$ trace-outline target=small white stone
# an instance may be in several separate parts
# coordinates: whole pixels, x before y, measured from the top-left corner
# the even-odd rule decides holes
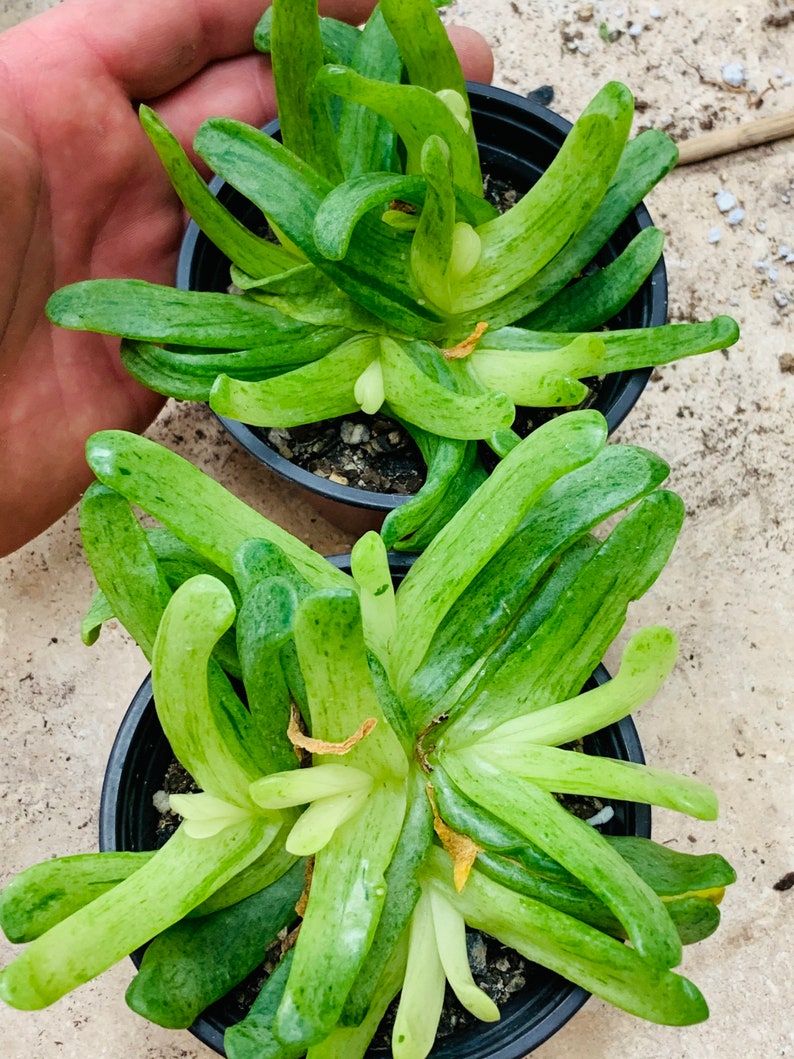
[[[784,292],[780,291],[776,291],[774,294],[774,300],[779,308],[785,308],[789,303],[788,296]]]
[[[722,213],[727,213],[736,206],[736,198],[732,193],[721,188],[714,196],[717,207]]]
[[[734,226],[739,224],[745,219],[745,210],[740,207],[736,207],[729,212],[727,219],[729,224]]]
[[[794,253],[792,253],[786,256],[786,264],[794,264]]]
[[[659,119],[659,128],[664,129],[670,127],[673,123],[674,118],[670,115],[665,115]]]
[[[760,272],[764,272],[768,271],[769,267],[769,262],[764,259],[760,259],[755,261],[754,266],[756,270]]]
[[[712,244],[716,244],[720,241],[722,237],[722,233],[720,227],[712,227],[708,234],[708,242]]]
[[[742,87],[747,79],[747,75],[743,64],[739,62],[730,62],[732,63],[723,64],[721,68],[722,78],[725,83],[733,87]]]
[[[642,34],[644,27],[642,23],[635,22],[631,24],[628,30],[628,35],[635,38],[639,37]]]
[[[776,67],[774,71],[774,76],[778,78],[782,78],[784,75],[784,70],[780,67]]]
[[[778,258],[787,258],[792,253],[791,249],[788,245],[782,244],[778,247]]]
[[[761,220],[757,221],[755,226],[757,231],[762,234],[766,232],[767,228],[767,225],[765,221]]]
[[[652,7],[649,11],[650,18],[659,19],[663,17],[663,13],[661,9],[657,7]]]
[[[788,204],[791,200],[791,196],[788,194],[785,194],[781,195],[781,200],[784,204]]]
[[[789,74],[782,79],[782,84],[787,87],[791,85],[792,83],[792,78]]]
[[[774,268],[769,268],[767,275],[768,280],[771,282],[776,282],[778,278],[778,270]]]

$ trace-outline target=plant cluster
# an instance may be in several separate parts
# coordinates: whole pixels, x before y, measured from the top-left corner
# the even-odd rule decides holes
[[[42,1008],[148,942],[126,999],[135,1010],[166,1026],[185,1026],[256,966],[267,943],[301,914],[300,928],[245,1019],[225,1032],[229,1059],[352,1059],[363,1056],[389,1004],[399,995],[391,1043],[394,1059],[424,1059],[433,1046],[446,983],[477,1018],[495,1020],[500,1012],[473,980],[466,955],[465,926],[475,926],[632,1014],[676,1026],[705,1019],[707,1007],[695,985],[675,971],[684,945],[714,931],[723,889],[735,876],[723,857],[680,853],[643,838],[603,835],[554,797],[565,792],[660,805],[709,821],[718,811],[712,790],[687,777],[571,749],[571,744],[624,717],[655,693],[675,663],[677,639],[666,627],[646,627],[630,637],[613,680],[580,692],[626,620],[627,606],[656,580],[673,546],[684,515],[679,497],[661,487],[669,471],[662,460],[639,447],[606,444],[606,422],[596,411],[576,411],[553,419],[515,447],[419,557],[395,592],[383,540],[372,532],[356,542],[349,576],[261,516],[181,458],[145,439],[112,430],[90,438],[87,457],[97,479],[81,505],[81,532],[99,587],[83,626],[84,640],[94,642],[102,623],[115,615],[151,659],[156,710],[172,749],[201,790],[170,798],[183,823],[157,852],[110,852],[63,858],[23,870],[0,895],[0,922],[11,940],[30,943],[0,974],[0,997],[19,1008]],[[153,516],[161,525],[144,529],[132,507]]]
[[[151,109],[141,106],[140,119],[184,204],[202,231],[228,257],[235,298],[220,292],[178,290],[133,279],[83,281],[55,292],[48,305],[49,318],[63,326],[124,336],[120,353],[127,370],[149,387],[176,398],[205,401],[220,415],[256,426],[291,427],[357,411],[385,411],[408,429],[428,466],[425,486],[387,518],[383,533],[388,546],[421,550],[485,477],[478,442],[502,458],[516,443],[516,406],[568,409],[588,399],[587,379],[658,364],[730,345],[739,334],[733,319],[619,331],[601,329],[640,289],[662,253],[663,235],[654,227],[644,228],[608,266],[595,269],[590,262],[650,190],[675,164],[678,150],[668,136],[653,129],[629,141],[634,99],[624,84],[608,83],[581,114],[547,172],[503,215],[486,199],[469,99],[461,69],[431,0],[381,0],[362,30],[317,15],[317,0],[275,0],[256,29],[255,45],[271,55],[280,115],[281,141],[237,121],[213,117],[199,128],[194,145],[197,156],[263,214],[271,237],[250,231],[214,197],[176,140]]]

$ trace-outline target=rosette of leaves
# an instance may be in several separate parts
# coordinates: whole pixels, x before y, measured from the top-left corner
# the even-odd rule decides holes
[[[625,1010],[654,1021],[682,1026],[707,1017],[706,1003],[695,985],[677,972],[682,945],[710,935],[720,919],[717,904],[734,873],[721,856],[683,854],[639,837],[608,837],[567,811],[554,795],[567,792],[655,804],[711,821],[718,811],[713,790],[687,777],[565,748],[627,714],[653,695],[674,665],[677,643],[671,630],[653,625],[630,637],[613,680],[580,693],[593,668],[624,625],[629,604],[655,582],[674,544],[683,516],[680,498],[663,487],[667,465],[643,448],[606,444],[606,421],[593,410],[560,415],[519,443],[429,545],[394,592],[382,538],[369,533],[354,546],[350,577],[252,510],[176,455],[140,437],[111,431],[90,438],[87,458],[98,480],[87,492],[80,515],[83,540],[100,588],[82,628],[88,643],[111,615],[123,622],[152,662],[155,706],[174,753],[196,780],[201,792],[171,797],[183,823],[158,852],[106,853],[56,859],[23,871],[0,895],[0,920],[8,937],[29,946],[0,973],[0,997],[21,1009],[45,1006],[145,943],[149,947],[126,996],[132,1008],[164,1026],[186,1026],[255,967],[268,943],[301,913],[301,926],[245,1019],[226,1030],[229,1059],[354,1059],[363,1055],[388,1005],[399,995],[391,1047],[394,1059],[423,1059],[432,1048],[446,980],[469,1011],[489,1021],[500,1013],[472,980],[464,943],[468,923]],[[144,530],[132,506],[162,524]]]
[[[235,297],[213,292],[182,291],[134,280],[91,280],[60,289],[48,302],[49,317],[62,326],[122,335],[122,362],[137,379],[165,395],[208,402],[217,413],[260,427],[291,427],[363,410],[372,414],[382,408],[410,431],[427,465],[426,483],[416,496],[386,518],[386,545],[420,550],[485,476],[478,442],[502,456],[519,440],[512,429],[517,405],[563,409],[585,401],[589,388],[583,379],[654,365],[731,345],[738,336],[735,321],[723,316],[710,322],[618,331],[600,330],[642,285],[662,253],[662,232],[647,227],[607,267],[581,275],[597,252],[648,192],[674,166],[678,151],[669,137],[653,129],[629,141],[634,100],[624,84],[606,84],[580,116],[549,169],[512,209],[502,215],[486,200],[467,93],[460,66],[431,0],[381,0],[362,30],[317,15],[317,0],[275,0],[256,31],[256,45],[271,55],[281,122],[281,142],[237,121],[213,117],[199,128],[194,147],[206,164],[263,212],[273,240],[247,230],[214,198],[171,133],[148,107],[140,107],[140,118],[188,212],[230,261]]]

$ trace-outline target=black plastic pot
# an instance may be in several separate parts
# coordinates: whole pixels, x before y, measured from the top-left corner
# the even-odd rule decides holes
[[[484,173],[523,192],[529,188],[549,166],[571,127],[570,122],[546,108],[507,91],[490,86],[470,83],[468,87]],[[267,430],[221,417],[221,422],[233,437],[258,460],[283,477],[306,490],[306,497],[324,516],[344,529],[358,532],[379,527],[388,512],[403,503],[408,497],[374,492],[334,483],[299,467],[278,454],[267,441]],[[229,287],[229,262],[191,221],[186,233],[179,257],[176,282],[181,289],[224,291]],[[614,328],[661,326],[667,319],[667,284],[665,267],[661,258],[641,289],[611,323]],[[612,433],[636,404],[648,381],[652,368],[607,375],[592,406],[603,412]],[[653,225],[645,205],[640,205],[594,259],[602,266],[615,258],[641,230]],[[253,228],[262,224],[262,213],[232,187],[217,178],[209,185],[219,198],[242,222]],[[278,134],[278,122],[273,122],[264,130],[273,135]]]
[[[148,676],[137,692],[121,724],[110,755],[103,786],[100,811],[99,837],[100,849],[140,851],[156,848],[156,829],[158,814],[153,805],[153,794],[162,788],[164,776],[174,758],[158,719],[152,695],[151,680]],[[590,993],[545,969],[531,965],[534,971],[524,987],[505,1004],[499,1023],[478,1023],[438,1042],[431,1053],[431,1059],[521,1059],[557,1032],[584,1005]],[[645,762],[638,733],[630,717],[585,739],[586,752],[641,763]],[[223,1032],[235,1019],[230,1005],[221,1000],[206,1010],[190,1027],[190,1032],[218,1054],[224,1055]],[[651,814],[648,805],[611,801],[615,816],[600,829],[607,834],[650,836]],[[411,558],[399,555],[393,568],[394,581],[400,582],[410,566]],[[590,680],[600,685],[610,678],[607,670],[600,665]],[[367,1059],[385,1059],[387,1052],[370,1048]],[[349,569],[347,557],[335,557],[338,564]],[[141,954],[133,955],[137,966]]]

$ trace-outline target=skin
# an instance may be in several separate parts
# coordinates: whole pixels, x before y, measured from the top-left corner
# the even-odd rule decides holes
[[[76,502],[92,477],[84,461],[84,442],[91,433],[110,427],[142,432],[153,420],[164,401],[125,375],[118,358],[118,339],[54,329],[45,318],[44,303],[55,288],[91,277],[133,277],[170,284],[186,218],[138,121],[133,104],[143,100],[154,107],[187,148],[200,121],[214,113],[231,116],[258,126],[275,117],[276,107],[268,60],[252,51],[252,34],[266,0],[173,0],[166,4],[143,4],[138,0],[66,0],[61,5],[0,34],[0,241],[4,250],[0,287],[0,492],[3,515],[0,525],[0,556],[14,551],[51,525]],[[468,79],[489,82],[493,69],[491,52],[480,36],[461,27],[449,30]],[[325,0],[320,12],[358,24],[374,5],[366,0]]]

